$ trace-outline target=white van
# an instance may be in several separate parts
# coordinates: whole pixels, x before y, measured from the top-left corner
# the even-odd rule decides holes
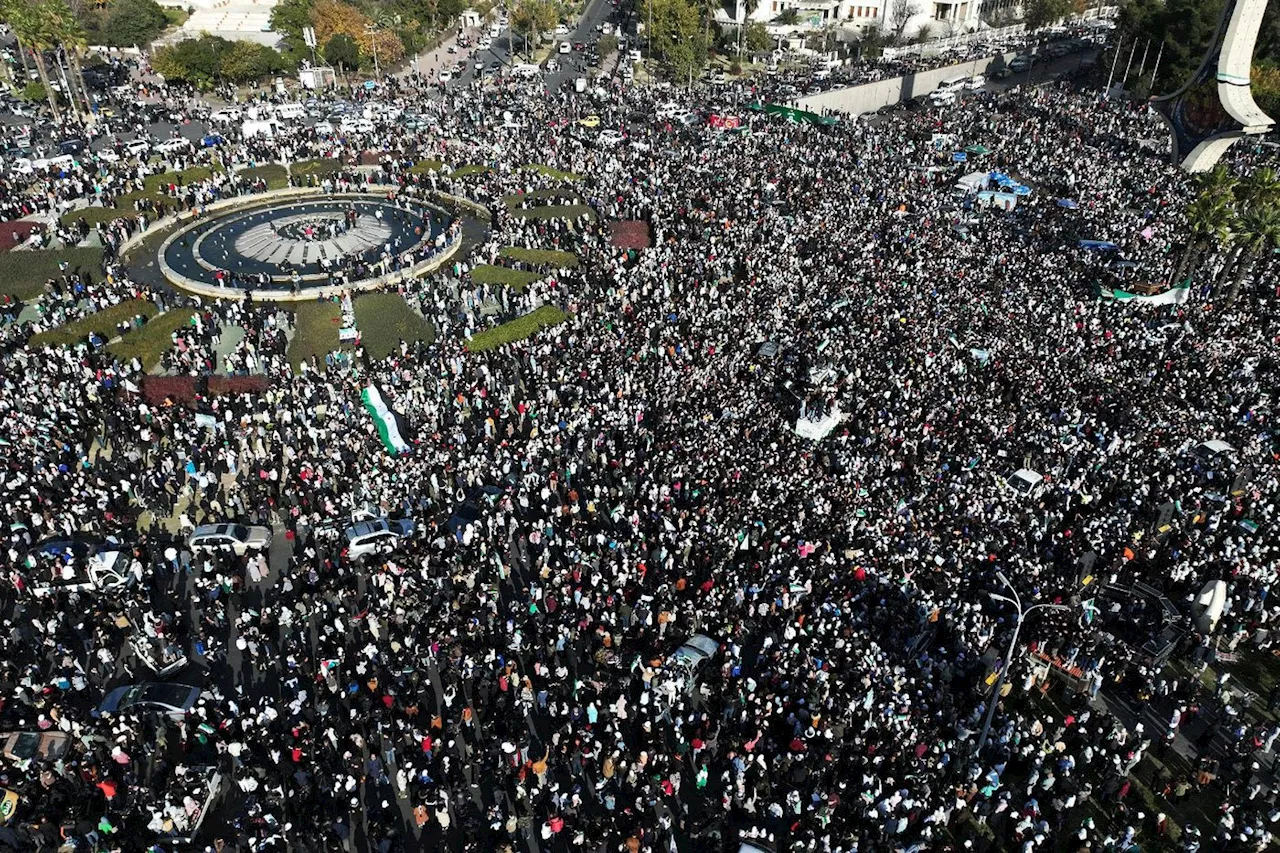
[[[541,69],[537,65],[526,63],[521,63],[513,66],[511,70],[513,76],[530,78],[537,77],[541,74]]]
[[[275,120],[247,120],[242,125],[241,131],[243,138],[248,139],[256,136],[273,137],[279,132],[279,126]]]
[[[935,95],[942,93],[958,93],[965,90],[969,83],[970,79],[969,75],[960,75],[945,79],[938,84],[933,93]]]
[[[305,107],[302,103],[289,103],[281,104],[276,107],[276,114],[277,118],[283,121],[296,121],[302,119],[307,115]]]

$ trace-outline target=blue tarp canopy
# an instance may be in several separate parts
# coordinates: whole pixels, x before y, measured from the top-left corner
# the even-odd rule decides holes
[[[1072,199],[1064,198],[1057,199],[1057,206],[1068,209],[1078,209],[1078,203]]]
[[[1086,240],[1080,240],[1077,248],[1094,251],[1115,251],[1119,249],[1118,245],[1108,241]]]

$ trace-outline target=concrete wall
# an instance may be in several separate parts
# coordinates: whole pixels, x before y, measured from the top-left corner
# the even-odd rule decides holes
[[[813,112],[829,111],[857,115],[874,111],[884,106],[931,93],[941,81],[954,76],[981,74],[989,76],[999,69],[1004,67],[1018,54],[1011,52],[936,69],[849,87],[834,89],[799,99],[799,108]]]

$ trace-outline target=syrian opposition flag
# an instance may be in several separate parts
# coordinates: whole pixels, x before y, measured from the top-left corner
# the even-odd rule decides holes
[[[406,452],[411,448],[404,437],[409,434],[407,421],[399,414],[388,407],[378,387],[372,383],[361,393],[363,405],[372,417],[381,440],[388,452],[394,455]]]

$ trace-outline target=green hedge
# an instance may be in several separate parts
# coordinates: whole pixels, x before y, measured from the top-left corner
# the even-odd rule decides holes
[[[563,268],[575,268],[580,265],[577,256],[570,252],[555,250],[529,249],[514,247],[505,247],[499,250],[499,256],[531,265],[544,266],[550,266],[558,269]]]
[[[547,165],[534,163],[536,164],[526,164],[524,168],[533,172],[558,180],[569,182],[574,182],[582,180],[581,176],[575,173],[561,170]]]
[[[28,343],[30,347],[53,346],[73,346],[82,342],[93,332],[109,340],[116,336],[116,327],[121,321],[130,320],[140,314],[150,318],[158,313],[156,306],[148,300],[127,300],[74,322],[32,336]]]
[[[399,293],[374,293],[360,296],[354,302],[357,327],[360,333],[362,345],[373,359],[381,359],[398,352],[401,339],[412,345],[416,341],[431,343],[435,338],[434,328],[410,307]]]
[[[464,165],[451,171],[451,176],[459,178],[466,177],[471,175],[487,173],[492,171],[489,166],[477,165]]]
[[[72,211],[62,215],[61,222],[69,225],[84,219],[90,226],[136,215],[135,201],[144,198],[163,203],[167,208],[171,206],[171,200],[162,188],[175,181],[178,174],[182,176],[184,185],[202,181],[210,177],[214,170],[205,166],[195,166],[178,173],[168,172],[149,176],[144,179],[144,188],[140,191],[131,192],[117,197],[115,208],[108,208],[94,206]]]
[[[288,186],[288,171],[285,166],[277,163],[268,163],[260,166],[238,170],[238,174],[242,180],[251,182],[261,178],[265,180],[269,190],[281,189]]]
[[[12,250],[0,255],[0,293],[24,301],[34,298],[42,293],[46,282],[61,275],[59,261],[67,261],[69,273],[79,270],[90,273],[95,282],[102,277],[101,270],[104,251],[99,247],[58,250]]]
[[[297,371],[302,362],[315,355],[320,359],[320,369],[324,369],[324,356],[340,347],[338,334],[341,321],[341,309],[339,303],[332,301],[299,303],[296,308],[295,333],[288,349],[288,356],[293,369]]]
[[[193,309],[180,309],[163,313],[152,319],[141,328],[133,331],[107,347],[108,351],[121,362],[126,362],[135,357],[141,362],[144,371],[148,371],[157,364],[172,345],[172,332],[189,326],[191,318],[195,313]]]
[[[477,284],[499,284],[507,286],[517,291],[522,291],[530,284],[543,277],[535,273],[510,269],[505,267],[490,265],[480,265],[471,270],[471,280]]]
[[[465,344],[469,352],[481,352],[528,338],[545,328],[565,322],[569,316],[555,306],[543,305],[531,313],[494,328],[477,333]]]
[[[562,188],[550,188],[530,191],[526,193],[515,193],[502,198],[509,210],[515,211],[522,202],[544,200],[554,200],[559,203],[581,203],[581,197],[575,192]]]

